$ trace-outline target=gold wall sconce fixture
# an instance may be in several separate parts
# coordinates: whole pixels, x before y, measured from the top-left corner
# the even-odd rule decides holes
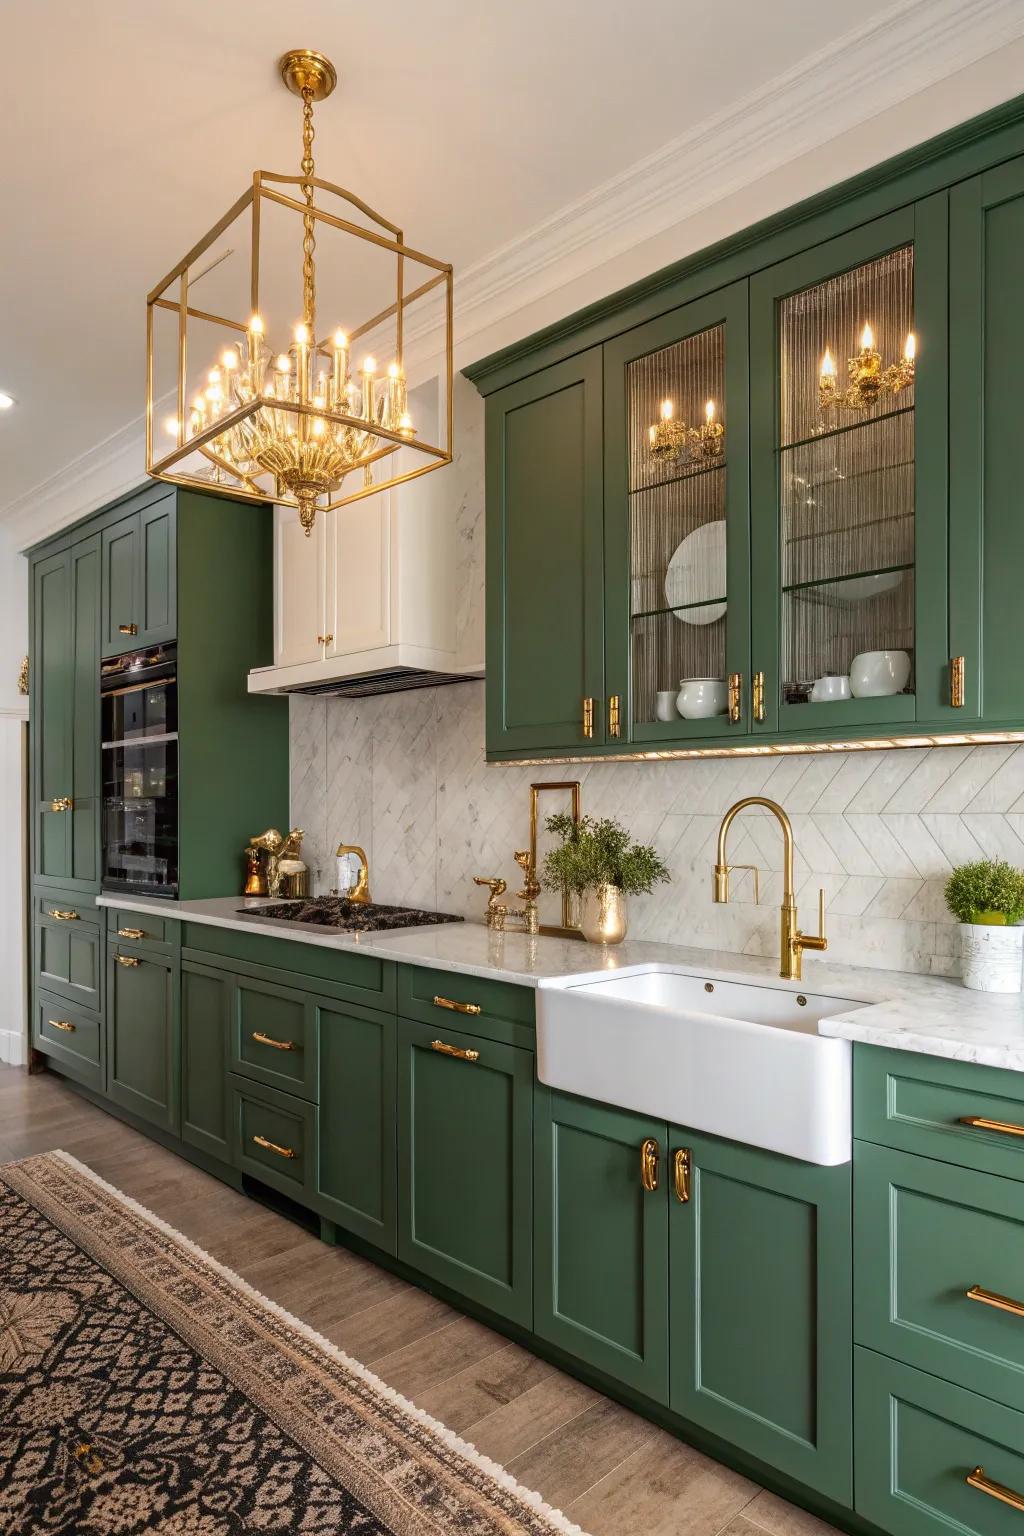
[[[295,506],[307,536],[317,515],[452,462],[452,266],[405,243],[404,231],[352,193],[315,175],[313,107],[334,91],[338,76],[330,60],[309,49],[287,52],[278,65],[285,86],[302,100],[302,153],[298,175],[254,171],[251,185],[221,219],[151,291],[147,300],[147,471],[157,479]],[[439,338],[430,351],[444,356],[435,420],[420,429],[410,413],[405,370],[406,339],[413,330]],[[158,447],[155,415],[172,400],[175,408],[163,424],[172,441]],[[326,331],[318,321],[318,282],[334,314]],[[363,355],[357,368],[351,363],[355,343]],[[290,340],[279,334],[284,324],[292,325]],[[376,357],[391,358],[381,372]]]
[[[849,384],[843,391],[838,388],[836,364],[827,345],[820,364],[818,385],[820,410],[824,422],[828,424],[837,409],[859,411],[875,405],[884,393],[895,395],[915,382],[916,338],[913,332],[907,333],[902,358],[883,369],[871,324],[866,323],[861,334],[859,351],[847,361]]]
[[[712,399],[707,399],[704,410],[705,419],[699,427],[690,426],[675,416],[673,400],[666,398],[661,401],[659,421],[649,426],[648,435],[650,456],[658,463],[691,464],[718,458],[724,451],[724,424],[717,419],[716,402]]]

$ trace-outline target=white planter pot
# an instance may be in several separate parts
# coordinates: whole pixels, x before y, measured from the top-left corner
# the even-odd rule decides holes
[[[1017,993],[1021,991],[1022,973],[1022,942],[1024,938],[1024,928],[1019,927],[978,924],[961,924],[962,977],[965,987],[984,992]]]

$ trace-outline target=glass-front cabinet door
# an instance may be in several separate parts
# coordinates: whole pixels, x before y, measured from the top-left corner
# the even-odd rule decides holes
[[[935,656],[945,666],[947,496],[945,395],[945,317],[936,280],[945,271],[944,205],[907,210],[823,245],[756,276],[751,282],[753,549],[751,664],[754,670],[754,731],[800,735],[903,726],[928,716],[935,690]]]
[[[605,345],[605,473],[608,735],[649,747],[744,735],[749,728],[749,509],[747,463],[747,287],[742,282],[680,308]]]

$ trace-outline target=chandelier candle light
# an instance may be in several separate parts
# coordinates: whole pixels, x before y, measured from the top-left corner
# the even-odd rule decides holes
[[[830,349],[826,346],[819,371],[819,404],[822,416],[826,420],[834,409],[863,410],[875,405],[884,391],[895,395],[915,381],[916,338],[913,332],[907,335],[902,358],[883,370],[881,354],[876,350],[872,326],[866,322],[862,333],[860,349],[848,362],[849,386],[843,391],[838,390],[835,364]]]
[[[716,419],[715,401],[710,399],[705,403],[705,420],[699,428],[691,427],[674,417],[674,406],[671,398],[661,401],[659,421],[648,428],[649,453],[656,462],[691,464],[716,458],[722,454],[724,446],[724,425]]]
[[[338,80],[331,61],[309,50],[293,50],[279,62],[283,81],[303,102],[302,156],[299,176],[255,171],[251,188],[147,297],[147,470],[157,478],[295,506],[306,535],[312,531],[317,510],[330,510],[452,462],[452,266],[406,245],[401,231],[353,194],[314,175],[313,104],[331,94]],[[302,219],[301,258],[293,270],[301,279],[301,318],[281,352],[269,343],[260,306],[261,240],[268,213],[282,208]],[[353,330],[317,331],[317,234],[344,236],[346,254],[325,269],[332,276],[358,268],[359,277],[345,291],[354,305],[378,277],[389,301]],[[412,309],[421,317],[421,332],[439,333],[433,349],[444,357],[436,430],[419,432],[409,408],[403,353]],[[240,241],[249,256],[245,280],[248,314],[234,318],[197,305],[194,289],[216,269],[227,272],[235,250],[223,238],[237,219],[248,220]],[[164,423],[174,445],[167,453],[154,446],[154,415],[161,395],[157,378],[158,324],[167,311],[172,315],[175,413]],[[197,349],[190,345],[190,327],[203,327],[200,377],[189,377]],[[392,357],[382,375],[371,346]],[[278,292],[284,274],[273,270],[267,286]],[[352,360],[355,342],[364,354],[356,367]]]

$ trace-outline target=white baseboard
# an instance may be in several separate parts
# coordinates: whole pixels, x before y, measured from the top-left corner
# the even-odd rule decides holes
[[[24,1031],[6,1030],[0,1030],[0,1063],[12,1065],[23,1065],[27,1060],[27,1039]]]

